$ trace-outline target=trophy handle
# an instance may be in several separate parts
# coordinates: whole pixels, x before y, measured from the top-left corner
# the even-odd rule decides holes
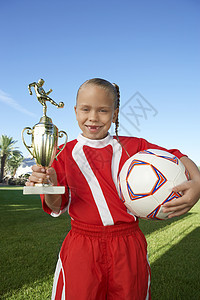
[[[26,143],[23,135],[25,130],[27,130],[27,134],[30,135],[32,135],[32,129],[29,127],[25,127],[22,131],[22,140],[25,146],[32,156],[33,156],[33,154],[30,150],[31,147],[32,149],[32,147],[27,145]]]
[[[59,151],[55,157],[56,161],[58,156],[60,153],[61,153],[65,146],[67,142],[68,137],[66,132],[64,131],[59,131],[58,134],[59,139],[60,138],[64,137],[62,136],[65,135],[66,139],[64,144],[62,148],[57,147],[57,148]]]

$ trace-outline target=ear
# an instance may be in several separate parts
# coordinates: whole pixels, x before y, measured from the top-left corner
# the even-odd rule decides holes
[[[113,116],[112,122],[115,123],[117,119],[119,112],[119,108],[115,109]]]
[[[77,108],[78,107],[74,106],[75,116],[76,114],[76,120],[77,118]]]

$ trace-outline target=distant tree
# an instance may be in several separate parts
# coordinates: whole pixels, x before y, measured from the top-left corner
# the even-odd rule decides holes
[[[18,168],[21,164],[24,158],[20,152],[16,152],[17,151],[13,152],[13,153],[10,158],[6,160],[5,169],[8,171],[10,171],[11,175],[14,177]]]
[[[0,161],[1,165],[0,176],[0,182],[2,182],[4,177],[4,173],[5,169],[6,161],[12,157],[14,155],[21,155],[21,152],[15,149],[17,148],[13,145],[18,141],[13,140],[13,138],[6,135],[1,135],[0,140]]]

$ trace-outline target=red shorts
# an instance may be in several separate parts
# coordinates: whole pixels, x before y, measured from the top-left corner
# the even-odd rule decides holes
[[[58,300],[62,299],[71,300],[135,300],[151,299],[150,294],[150,268],[147,257],[147,245],[146,240],[138,225],[138,222],[128,223],[111,226],[96,226],[84,224],[78,222],[72,221],[72,228],[65,239],[60,252],[55,274],[52,295],[52,299]]]

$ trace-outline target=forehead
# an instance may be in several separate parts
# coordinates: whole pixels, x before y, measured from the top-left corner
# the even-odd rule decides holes
[[[93,104],[91,103],[97,104],[97,103],[101,105],[110,105],[114,103],[114,101],[111,93],[107,90],[101,87],[94,85],[88,85],[90,84],[83,86],[79,91],[77,101],[78,104],[84,103]]]

